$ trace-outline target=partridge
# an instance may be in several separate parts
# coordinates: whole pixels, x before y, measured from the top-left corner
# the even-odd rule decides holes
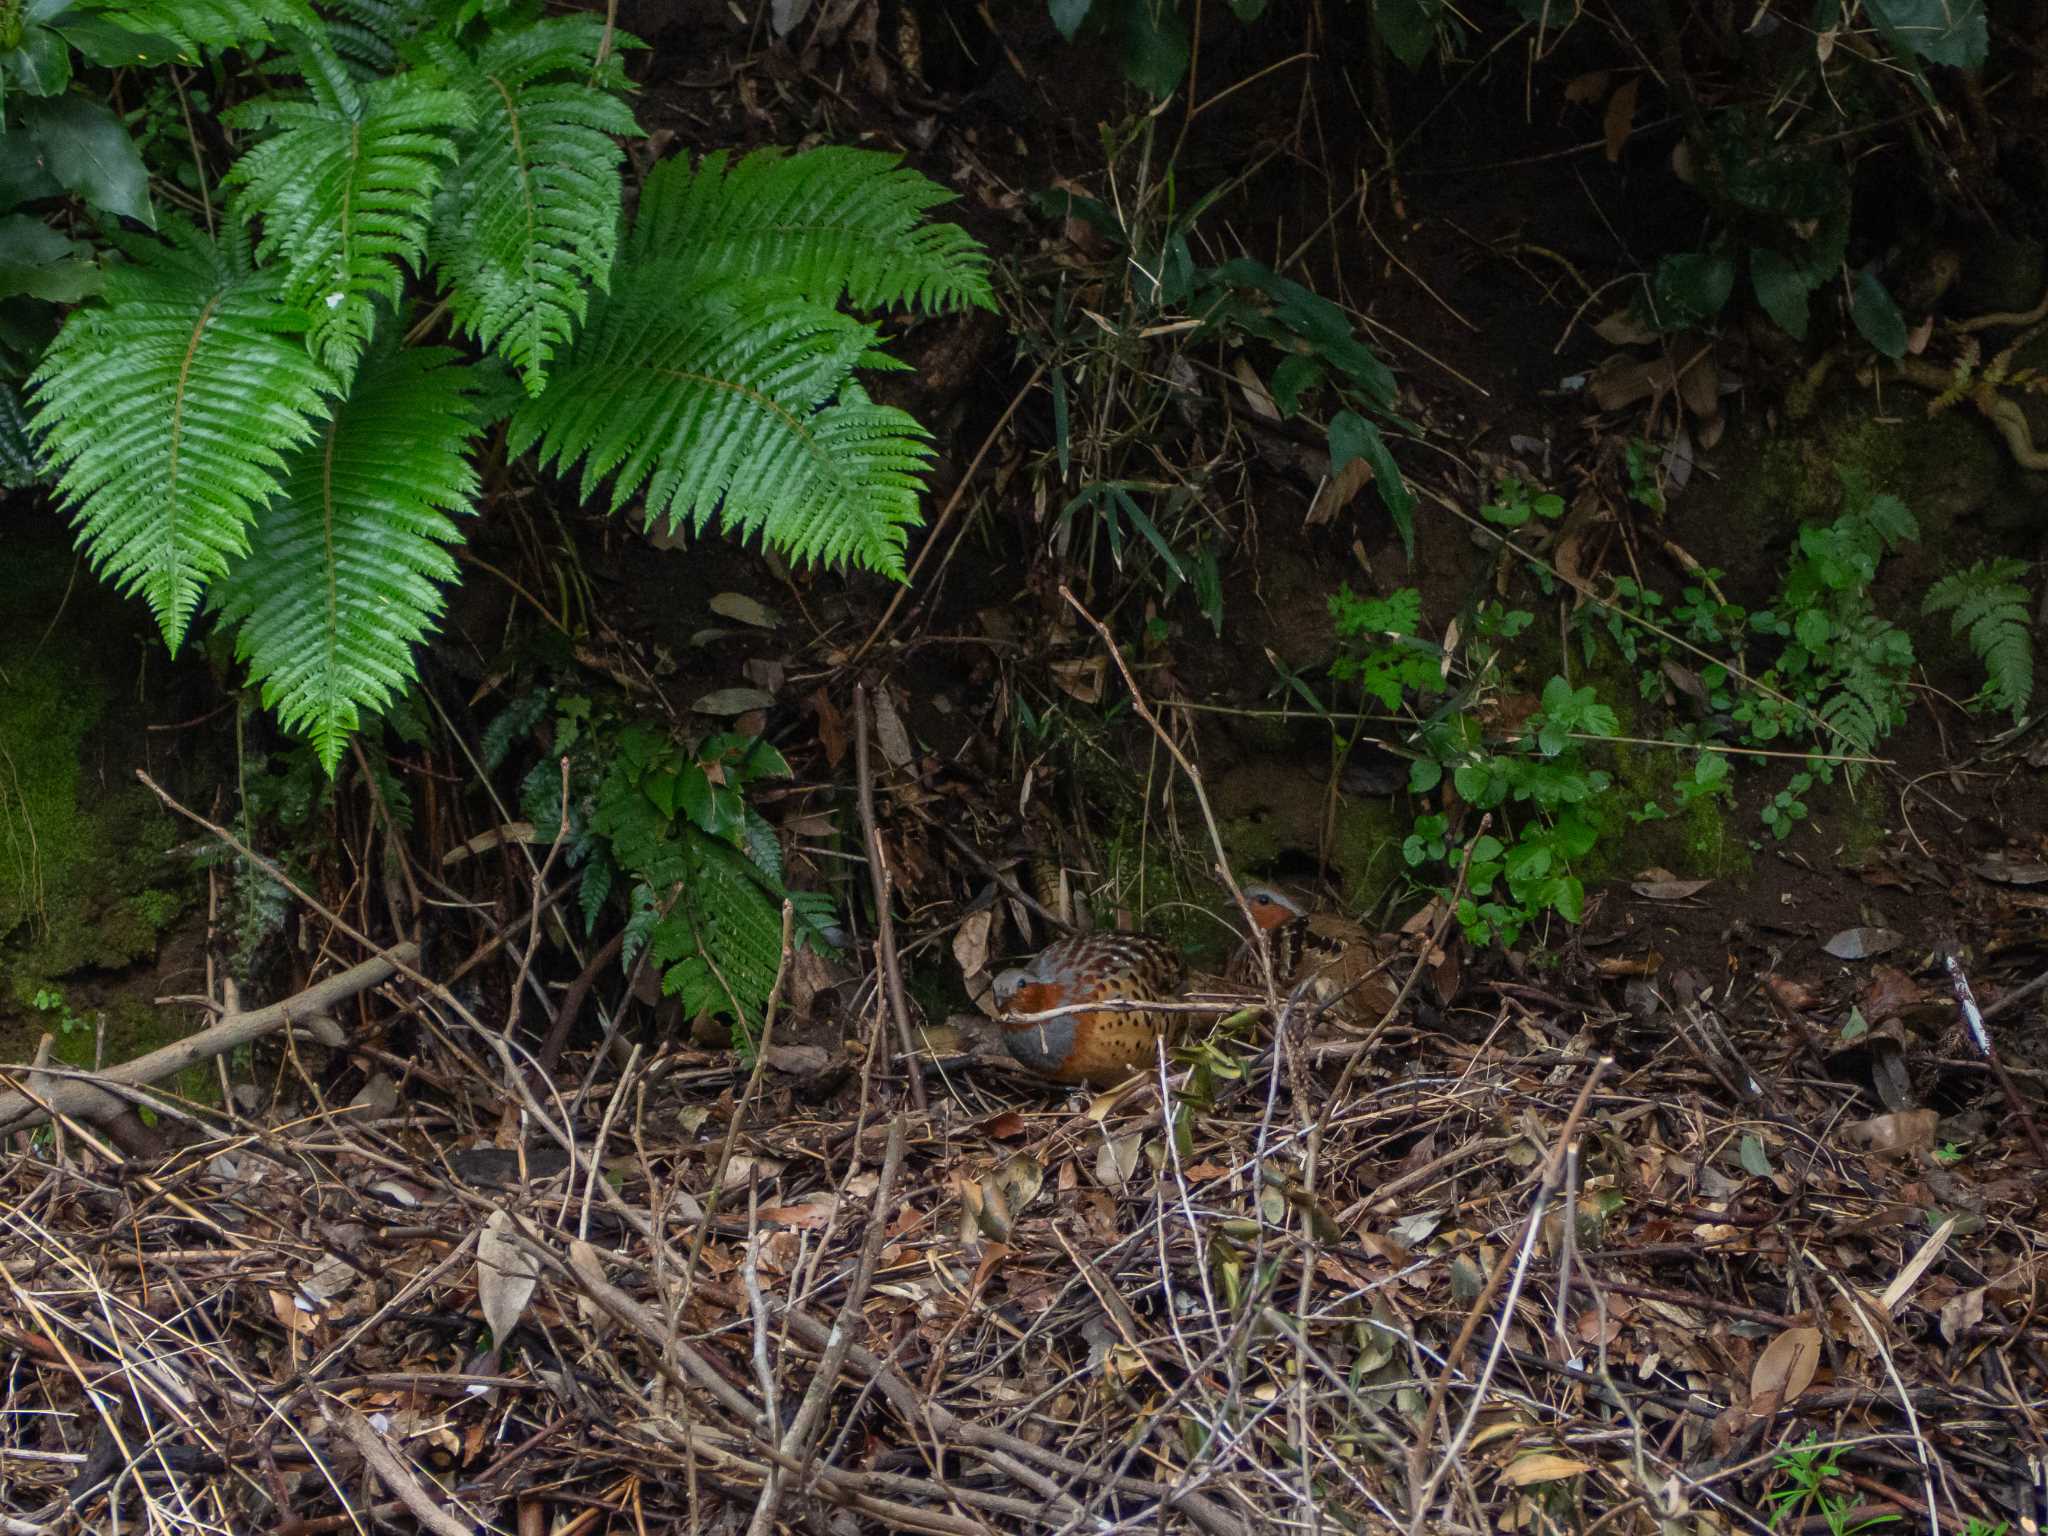
[[[1053,1081],[1108,1086],[1122,1080],[1154,1059],[1156,1041],[1171,1028],[1174,1014],[1150,1010],[1081,1009],[1042,1020],[1023,1017],[1073,1005],[1117,1000],[1168,1001],[1180,992],[1186,980],[1185,960],[1173,946],[1153,936],[1121,932],[1094,932],[1055,942],[1022,967],[1000,973],[993,986],[1005,1044],[1017,1061]]]
[[[1314,999],[1347,1017],[1378,1019],[1393,1003],[1399,988],[1384,966],[1400,952],[1396,941],[1334,914],[1308,911],[1300,903],[1269,887],[1254,885],[1243,890],[1256,931],[1233,955],[1225,975],[1236,985],[1263,987],[1258,945],[1261,934],[1270,948],[1274,983],[1283,995],[1308,982]]]

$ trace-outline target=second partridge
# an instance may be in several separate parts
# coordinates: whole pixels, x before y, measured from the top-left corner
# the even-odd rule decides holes
[[[1305,982],[1311,983],[1311,997],[1346,1017],[1377,1020],[1393,1003],[1399,987],[1384,967],[1399,951],[1396,941],[1334,914],[1310,911],[1276,889],[1254,885],[1243,890],[1257,932],[1236,950],[1225,973],[1236,985],[1263,987],[1258,945],[1261,934],[1270,950],[1274,983],[1284,996]]]

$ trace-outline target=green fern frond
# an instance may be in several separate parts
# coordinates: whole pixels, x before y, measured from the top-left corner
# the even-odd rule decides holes
[[[1861,755],[1874,753],[1883,739],[1906,719],[1906,681],[1915,658],[1909,635],[1874,612],[1866,610],[1837,618],[1835,635],[1827,649],[1828,687],[1816,710],[1842,750]]]
[[[583,466],[583,495],[610,478],[612,511],[643,490],[648,519],[672,527],[687,521],[701,531],[716,509],[726,530],[745,536],[757,531],[797,560],[849,561],[899,577],[907,528],[916,522],[921,478],[931,455],[925,430],[902,410],[873,404],[850,378],[851,368],[874,344],[873,328],[766,282],[724,281],[678,291],[659,262],[625,268],[541,398],[521,405],[508,428],[508,448],[516,454],[538,444],[543,465]]]
[[[418,0],[324,0],[325,37],[336,53],[366,79],[397,73],[402,48],[427,19]]]
[[[424,256],[432,200],[456,151],[452,136],[474,121],[469,99],[460,92],[437,88],[421,75],[401,75],[356,86],[326,48],[309,45],[298,51],[311,100],[261,97],[224,115],[230,126],[246,131],[272,127],[280,131],[243,154],[228,174],[238,218],[262,222],[258,259],[283,258],[285,301],[306,308],[312,318],[311,346],[329,367],[344,375],[353,370],[373,330],[376,298],[398,301],[407,269],[418,272]]]
[[[305,320],[278,303],[275,278],[251,271],[237,240],[220,246],[187,225],[172,222],[165,241],[126,239],[133,263],[110,265],[101,304],[73,311],[30,381],[36,432],[91,564],[125,593],[143,592],[174,654],[206,587],[246,551],[248,524],[280,487],[289,450],[313,437],[336,381],[293,336]]]
[[[187,55],[196,56],[204,49],[217,49],[271,40],[277,30],[287,28],[318,28],[318,20],[303,0],[89,0],[81,9],[141,36],[165,38]]]
[[[986,254],[972,236],[955,223],[926,223],[926,214],[956,195],[900,163],[899,155],[832,145],[786,156],[780,149],[759,149],[734,164],[723,151],[706,156],[693,172],[683,156],[664,160],[649,174],[642,191],[626,256],[635,262],[674,261],[679,282],[772,271],[821,304],[836,305],[843,296],[860,309],[905,305],[936,311],[969,305],[993,309]]]
[[[686,894],[653,937],[653,957],[669,967],[663,982],[666,993],[680,996],[686,1010],[732,1016],[736,1006],[745,1025],[757,1022],[779,970],[781,946],[780,901],[771,896],[746,858],[727,844],[693,830],[686,836],[690,867]]]
[[[2034,656],[2030,592],[2016,580],[2029,569],[2023,560],[2000,558],[1952,573],[1933,585],[1923,602],[1923,614],[1951,613],[1951,635],[1966,635],[1972,651],[1985,666],[1987,679],[1983,695],[1995,707],[2021,722],[2031,705],[2034,682]]]
[[[457,326],[516,365],[531,395],[544,388],[550,361],[584,318],[589,292],[607,287],[616,250],[622,197],[618,137],[638,134],[632,111],[607,89],[624,81],[614,54],[601,69],[597,60],[608,39],[604,25],[593,17],[542,20],[527,27],[494,32],[473,61],[442,39],[424,49],[468,95],[475,110],[475,125],[461,142],[461,160],[436,199],[430,248],[430,264],[446,286]],[[611,48],[638,43],[614,32]]]
[[[458,568],[444,546],[461,537],[449,515],[471,512],[478,482],[464,452],[476,428],[467,397],[466,373],[449,350],[383,347],[371,352],[321,438],[294,456],[283,495],[258,517],[248,554],[218,588],[222,621],[237,627],[236,648],[285,728],[307,737],[331,775],[363,709],[381,709],[415,679],[411,648],[431,631],[443,604],[437,583],[454,579]]]

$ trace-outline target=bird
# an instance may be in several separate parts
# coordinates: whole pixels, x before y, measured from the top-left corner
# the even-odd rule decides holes
[[[1047,946],[1023,966],[1004,971],[994,979],[994,998],[1006,1048],[1021,1064],[1054,1082],[1112,1086],[1155,1059],[1155,1042],[1170,1030],[1175,1014],[1154,1010],[1081,1009],[1042,1020],[1024,1017],[1078,1004],[1129,1000],[1165,1002],[1180,994],[1188,975],[1183,955],[1168,941],[1141,933],[1098,931],[1064,939]]]
[[[1261,937],[1269,948],[1274,984],[1283,995],[1308,982],[1312,998],[1346,1017],[1376,1020],[1391,1007],[1400,989],[1385,967],[1399,952],[1398,941],[1334,914],[1312,910],[1270,886],[1251,885],[1243,890],[1255,930],[1230,959],[1225,976],[1236,985],[1261,988],[1265,984],[1258,951]]]

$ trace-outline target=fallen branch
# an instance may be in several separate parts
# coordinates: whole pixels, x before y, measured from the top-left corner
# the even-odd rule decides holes
[[[407,942],[320,982],[286,1000],[255,1011],[228,1016],[200,1032],[95,1074],[36,1072],[37,1082],[49,1084],[38,1100],[22,1093],[0,1093],[0,1134],[31,1127],[58,1113],[91,1123],[108,1113],[108,1084],[134,1087],[157,1082],[193,1065],[226,1054],[294,1023],[329,1014],[338,1004],[382,983],[418,959],[418,946]]]

